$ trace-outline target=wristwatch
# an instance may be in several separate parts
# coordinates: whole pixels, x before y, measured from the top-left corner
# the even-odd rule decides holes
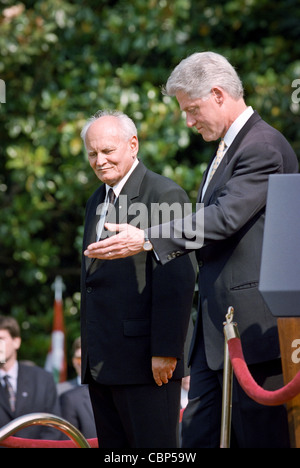
[[[144,238],[143,250],[146,251],[151,251],[153,248],[152,244],[146,234],[146,232]]]

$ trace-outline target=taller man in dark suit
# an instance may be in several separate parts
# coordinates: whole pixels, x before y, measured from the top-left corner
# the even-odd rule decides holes
[[[183,424],[183,447],[218,447],[220,438],[221,392],[224,341],[223,322],[228,306],[234,307],[246,361],[254,378],[268,390],[282,387],[277,324],[258,292],[268,179],[270,174],[298,173],[298,164],[296,156],[290,145],[280,133],[270,126],[244,101],[242,84],[236,72],[229,62],[219,54],[206,52],[194,54],[181,62],[170,75],[166,87],[166,94],[176,97],[181,109],[186,112],[187,127],[195,127],[206,142],[221,139],[218,151],[213,156],[201,183],[198,201],[204,203],[201,209],[202,217],[197,212],[185,219],[173,222],[170,237],[163,236],[165,229],[152,228],[146,232],[161,263],[166,264],[173,258],[187,253],[192,249],[196,250],[199,267],[199,311],[190,353],[191,373],[189,403],[184,413]],[[234,385],[232,421],[238,447],[289,447],[285,407],[267,407],[257,404],[245,395],[240,386]],[[141,250],[145,233],[132,226],[109,226],[114,230],[118,229],[121,233],[91,247],[91,252],[99,258],[119,258],[126,255],[132,255]],[[192,242],[191,236],[191,220],[195,221],[197,235]]]
[[[134,258],[106,261],[83,257],[82,268],[82,295],[81,312],[82,334],[82,378],[89,386],[99,442],[99,447],[106,448],[167,448],[176,447],[180,405],[181,379],[184,375],[184,344],[190,316],[194,288],[195,272],[189,255],[165,266],[157,264],[154,254],[148,250],[150,244],[146,242],[141,252]],[[105,217],[123,222],[133,222],[143,229],[150,226],[153,219],[158,219],[157,210],[160,204],[170,215],[169,203],[181,210],[188,199],[184,191],[172,181],[150,171],[137,158],[139,144],[135,125],[129,117],[118,112],[103,112],[99,111],[85,126],[82,133],[90,164],[96,175],[103,183],[87,202],[83,248],[107,235],[103,227]],[[106,204],[112,188],[115,200]]]

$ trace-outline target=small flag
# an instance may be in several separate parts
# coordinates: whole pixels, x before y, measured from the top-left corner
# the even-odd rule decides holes
[[[51,346],[46,359],[45,369],[53,374],[54,379],[56,383],[65,381],[67,378],[67,362],[65,348],[65,331],[63,307],[62,295],[64,288],[64,284],[61,277],[57,276],[53,285],[53,288],[55,293],[54,306],[53,325],[51,337]]]

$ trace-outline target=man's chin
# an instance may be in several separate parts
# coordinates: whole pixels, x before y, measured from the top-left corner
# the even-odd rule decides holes
[[[116,183],[115,179],[112,177],[110,177],[102,172],[103,171],[96,171],[96,175],[99,180],[104,183],[108,185],[109,186],[113,187]]]
[[[210,133],[210,135],[203,133],[198,132],[200,133],[202,137],[205,142],[210,142],[215,141],[219,138],[215,136],[217,135],[211,135]]]

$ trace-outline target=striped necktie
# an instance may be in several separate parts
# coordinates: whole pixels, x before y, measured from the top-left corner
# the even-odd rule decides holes
[[[226,146],[224,140],[222,139],[219,144],[215,159],[213,163],[212,169],[210,174],[209,181],[210,182],[218,167],[222,159],[225,147]]]
[[[3,379],[5,383],[5,388],[8,398],[11,411],[13,412],[15,411],[15,407],[16,399],[15,393],[11,384],[9,380],[10,377],[7,375],[6,374],[3,378]]]

